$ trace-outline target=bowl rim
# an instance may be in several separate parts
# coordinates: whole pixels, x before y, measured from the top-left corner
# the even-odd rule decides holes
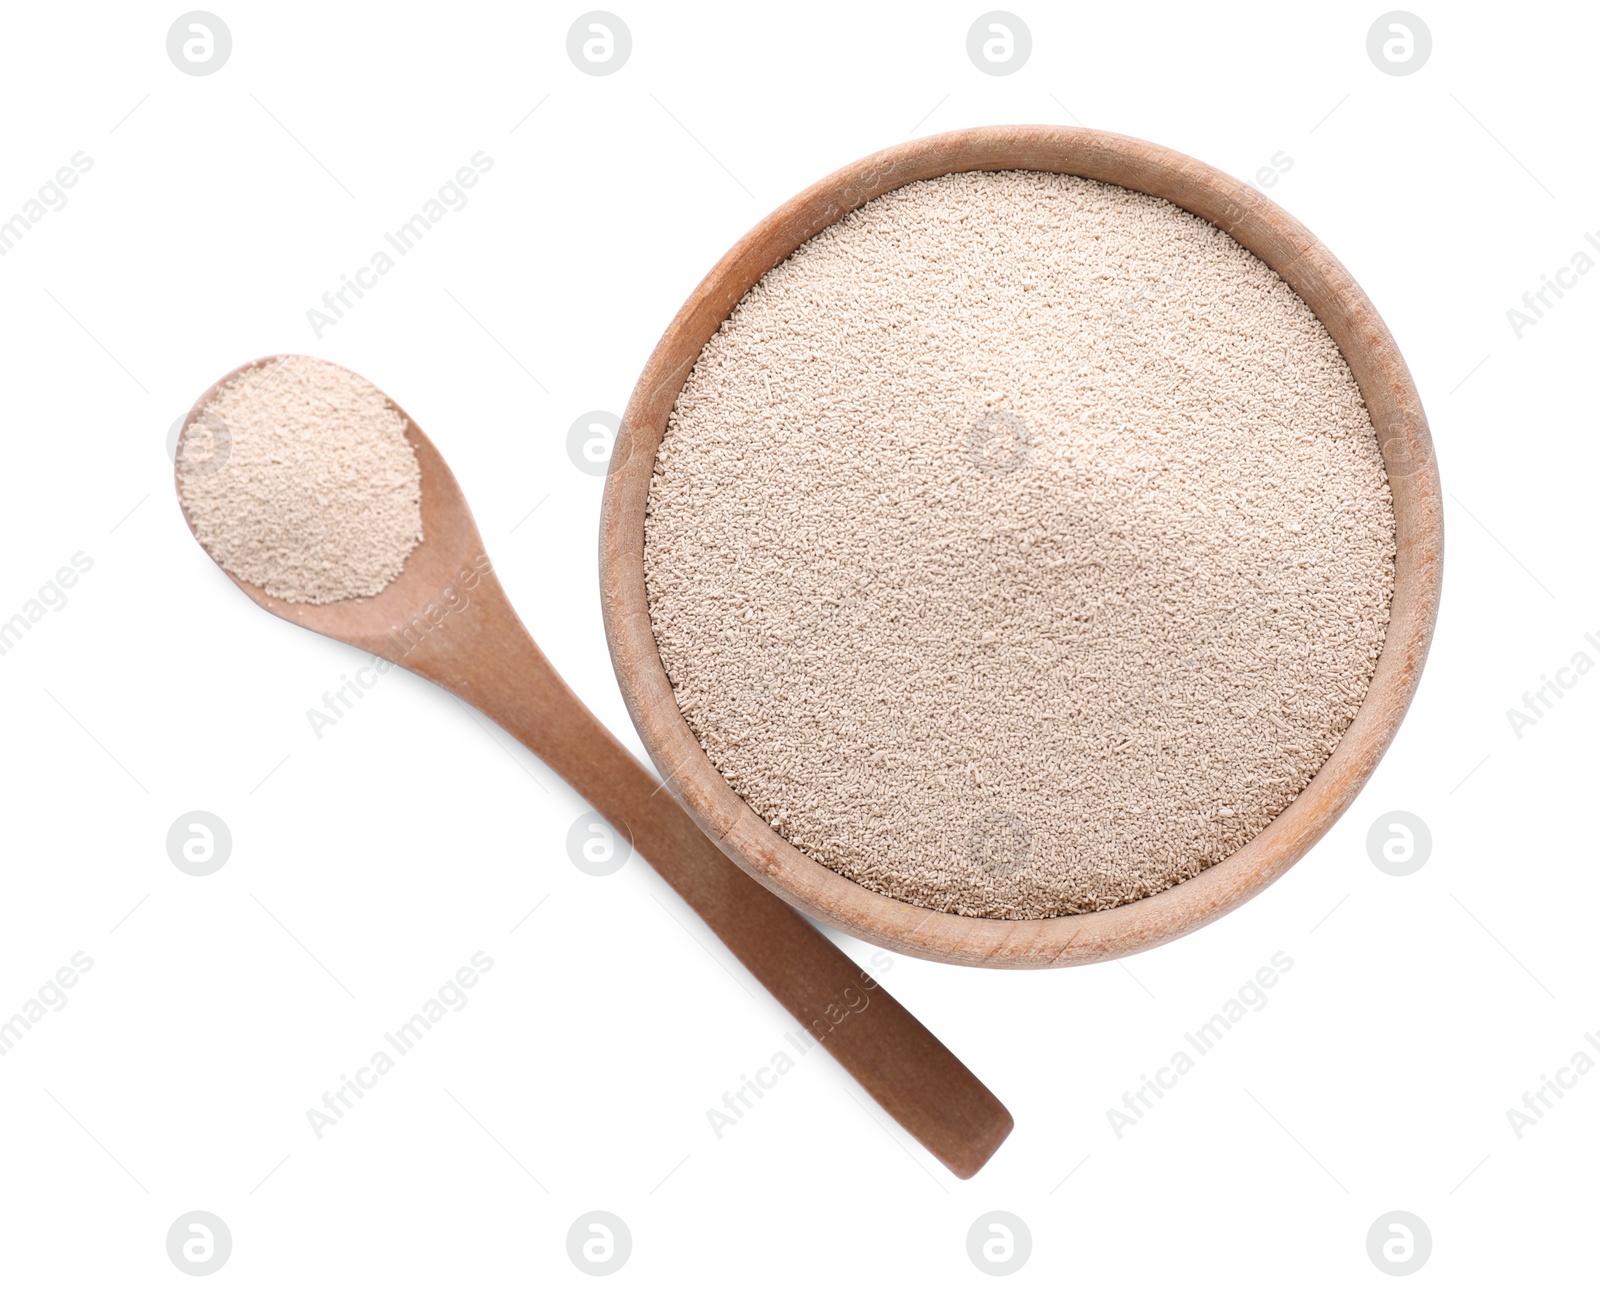
[[[1139,139],[1084,128],[1034,125],[980,127],[920,138],[861,158],[817,182],[767,215],[715,265],[675,316],[644,367],[616,435],[604,492],[600,533],[600,582],[608,646],[622,695],[642,741],[668,785],[702,829],[745,871],[808,915],[892,951],[949,963],[1017,968],[1053,967],[1105,960],[1152,948],[1198,929],[1265,889],[1311,849],[1353,801],[1393,740],[1417,687],[1434,631],[1442,582],[1442,496],[1433,448],[1419,393],[1389,330],[1347,270],[1299,221],[1253,188],[1185,154]],[[1396,519],[1396,575],[1388,631],[1371,683],[1356,716],[1311,782],[1265,829],[1235,853],[1163,892],[1111,909],[1040,919],[977,918],[923,908],[869,890],[806,855],[776,834],[734,791],[704,752],[677,706],[651,627],[644,575],[644,520],[657,449],[679,393],[706,342],[758,279],[812,236],[878,195],[910,183],[951,173],[1000,170],[1046,171],[1097,179],[1167,199],[1225,230],[1283,277],[1321,320],[1342,352],[1366,401],[1388,472]]]

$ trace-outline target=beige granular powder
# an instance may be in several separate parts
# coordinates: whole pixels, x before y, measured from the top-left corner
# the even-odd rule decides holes
[[[758,282],[704,349],[680,396],[659,452],[646,521],[647,598],[661,655],[686,722],[735,791],[799,850],[870,889],[927,908],[985,917],[1045,917],[1118,906],[1163,890],[1228,857],[1268,825],[1314,777],[1359,708],[1383,645],[1393,585],[1394,513],[1375,433],[1347,363],[1310,309],[1276,274],[1219,229],[1165,201],[1099,182],[1032,172],[954,174],[887,193],[818,235]]]
[[[245,371],[223,386],[183,432],[177,457],[180,496],[200,543],[222,567],[245,582],[290,602],[321,604],[375,595],[398,576],[407,557],[422,537],[420,470],[399,415],[378,388],[343,367],[304,356],[291,356]]]

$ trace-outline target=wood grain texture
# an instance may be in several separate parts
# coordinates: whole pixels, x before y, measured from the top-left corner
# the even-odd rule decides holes
[[[440,685],[489,716],[543,760],[616,827],[813,1039],[834,1057],[888,1113],[960,1178],[974,1175],[1011,1132],[1013,1117],[975,1075],[878,983],[797,912],[732,865],[659,782],[593,716],[553,668],[522,624],[494,574],[466,500],[445,461],[412,419],[391,400],[420,463],[424,539],[409,556],[399,577],[377,596],[323,605],[292,604],[232,577],[251,600],[281,618],[385,658]],[[538,1050],[571,1055],[569,1035],[534,1033]],[[193,423],[219,387],[244,370],[275,360],[268,357],[231,372],[203,395],[184,423]],[[628,945],[597,926],[595,952],[628,952]],[[718,1021],[703,1008],[684,1008],[686,1027]],[[582,964],[576,964],[569,983],[580,988]]]
[[[1346,269],[1302,224],[1254,190],[1192,157],[1140,140],[1076,127],[1018,126],[959,130],[891,148],[848,165],[778,208],[728,252],[684,303],[648,361],[623,418],[606,484],[600,539],[602,603],[611,655],[629,711],[652,758],[699,825],[747,872],[812,916],[884,947],[938,961],[1009,968],[1042,968],[1105,960],[1151,948],[1199,928],[1258,893],[1299,860],[1351,804],[1393,739],[1418,685],[1434,628],[1441,588],[1443,543],[1440,483],[1420,396],[1388,329]],[[1362,708],[1315,779],[1265,830],[1232,856],[1167,891],[1114,909],[1048,919],[1000,920],[933,912],[871,892],[820,864],[782,839],[736,795],[704,753],[678,709],[652,634],[644,577],[644,521],[655,455],[680,390],[706,342],[756,281],[814,234],[885,191],[952,172],[1013,169],[1072,174],[1163,197],[1220,227],[1281,275],[1319,317],[1345,356],[1369,409],[1387,467],[1397,523],[1396,584],[1385,645]]]

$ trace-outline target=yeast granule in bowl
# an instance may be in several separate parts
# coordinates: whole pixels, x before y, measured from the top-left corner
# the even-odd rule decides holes
[[[1077,176],[1011,171],[956,173],[889,191],[828,227],[760,279],[705,347],[682,390],[657,453],[645,521],[645,581],[653,633],[683,719],[727,782],[781,837],[829,869],[903,903],[980,918],[1042,918],[1116,907],[1167,889],[1228,857],[1263,830],[1311,781],[1360,707],[1384,643],[1394,582],[1395,516],[1375,431],[1346,361],[1311,309],[1267,266],[1218,228],[1162,199]]]

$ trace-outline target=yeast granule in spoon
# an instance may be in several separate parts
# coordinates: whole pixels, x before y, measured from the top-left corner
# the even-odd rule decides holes
[[[1233,854],[1274,820],[1317,774],[1360,707],[1384,643],[1394,582],[1395,513],[1375,432],[1350,369],[1318,318],[1279,276],[1220,229],[1162,199],[1082,178],[1032,172],[973,173],[922,181],[883,195],[826,229],[761,278],[704,348],[680,395],[659,450],[647,508],[644,559],[652,627],[681,712],[714,765],[760,817],[805,854],[874,891],[930,909],[991,918],[1046,917],[1114,907],[1163,891]]]
[[[178,493],[199,541],[218,564],[243,581],[289,602],[321,604],[375,595],[398,576],[408,555],[422,538],[420,470],[401,418],[380,390],[356,374],[334,364],[303,356],[288,356],[246,370],[224,384],[183,431],[177,455]]]

